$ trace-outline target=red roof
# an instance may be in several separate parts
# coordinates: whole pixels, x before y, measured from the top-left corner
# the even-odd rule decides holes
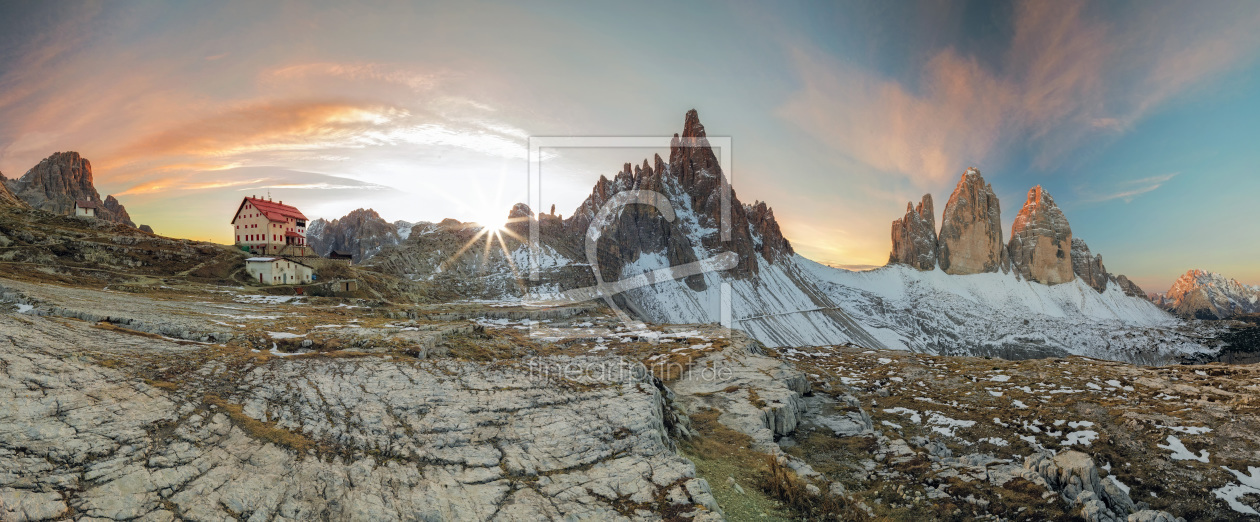
[[[286,237],[302,238],[304,236],[294,231],[287,231],[285,234]]]
[[[241,208],[247,203],[252,204],[260,213],[265,215],[269,221],[280,222],[285,222],[287,218],[292,218],[297,220],[306,221],[307,219],[305,215],[295,207],[279,203],[258,198],[246,197],[238,208],[238,216]]]

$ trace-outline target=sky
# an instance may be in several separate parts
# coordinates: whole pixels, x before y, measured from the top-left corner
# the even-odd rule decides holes
[[[75,150],[91,161],[100,194],[116,195],[136,220],[166,235],[230,243],[232,214],[242,196],[269,194],[315,217],[336,218],[358,207],[374,208],[388,221],[499,220],[527,195],[527,143],[530,136],[668,136],[681,131],[685,111],[696,108],[710,136],[731,137],[733,162],[729,174],[742,202],[767,201],[797,252],[818,262],[856,269],[883,265],[889,256],[891,223],[924,194],[934,196],[937,219],[964,169],[977,166],[1000,198],[1006,236],[1029,188],[1042,184],[1111,272],[1126,274],[1148,291],[1162,291],[1191,267],[1221,272],[1246,284],[1260,284],[1260,238],[1251,204],[1260,192],[1260,2],[1048,2],[520,2],[328,3],[310,2],[26,2],[0,5],[0,173],[15,179],[54,151]],[[613,176],[625,162],[641,163],[653,150],[557,151],[545,160],[542,200],[568,215],[602,175]]]

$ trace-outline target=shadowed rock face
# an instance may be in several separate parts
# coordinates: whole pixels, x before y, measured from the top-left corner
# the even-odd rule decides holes
[[[911,203],[907,203],[907,211],[904,217],[893,222],[892,229],[892,252],[888,263],[905,264],[924,271],[936,269],[938,252],[932,196],[926,193],[917,207]]]
[[[330,222],[321,218],[312,221],[307,229],[307,242],[318,256],[327,256],[332,250],[351,253],[355,263],[366,261],[387,246],[398,245],[401,241],[397,226],[386,221],[373,209],[357,209],[343,217]]]
[[[75,200],[92,201],[101,204],[97,217],[104,220],[135,227],[124,207],[112,196],[102,200],[93,183],[93,174],[90,162],[75,152],[56,152],[42,161],[19,179],[3,181],[12,193],[34,208],[64,215],[73,213]]]
[[[1073,238],[1071,242],[1071,253],[1073,272],[1090,286],[1100,293],[1104,292],[1109,279],[1101,255],[1093,255],[1085,241],[1079,238]]]
[[[1051,196],[1039,185],[1030,190],[1025,204],[1015,219],[1008,248],[1013,268],[1024,278],[1047,284],[1057,284],[1072,281],[1074,277],[1071,251],[1072,235],[1068,221]]]
[[[1146,295],[1145,291],[1124,275],[1114,276],[1113,281],[1118,284],[1124,293],[1132,297],[1144,298]]]
[[[1073,271],[1075,275],[1083,280],[1099,293],[1105,292],[1109,283],[1117,285],[1122,292],[1133,297],[1145,298],[1146,294],[1140,287],[1123,275],[1115,275],[1107,272],[1101,254],[1094,255],[1084,240],[1073,236],[1071,254]]]
[[[940,267],[947,273],[958,275],[992,272],[1008,269],[1009,265],[1001,227],[999,202],[990,185],[986,184],[979,170],[975,168],[968,168],[945,206],[938,242]]]

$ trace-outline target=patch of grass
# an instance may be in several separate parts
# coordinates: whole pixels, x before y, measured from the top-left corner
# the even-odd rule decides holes
[[[780,463],[778,459],[772,456],[765,456],[767,469],[764,473],[759,484],[762,490],[783,503],[802,518],[808,520],[847,521],[868,519],[865,512],[848,506],[847,500],[824,491],[812,495],[807,489],[807,482],[798,477],[796,473]]]
[[[146,381],[150,386],[171,392],[177,391],[179,387],[176,383],[164,381]]]
[[[317,445],[315,441],[301,434],[277,427],[274,422],[266,422],[255,419],[245,414],[241,405],[233,404],[214,394],[207,394],[204,398],[205,402],[223,410],[233,422],[251,437],[262,441],[272,443],[290,448],[298,454],[298,458],[304,457],[309,450],[315,449]]]
[[[796,520],[792,513],[785,511],[782,505],[756,487],[761,474],[765,471],[765,454],[750,449],[752,439],[719,423],[717,410],[708,409],[690,414],[692,426],[700,435],[680,443],[680,448],[685,456],[695,464],[698,476],[707,480],[715,497],[728,520],[762,520],[774,522]],[[743,488],[743,494],[728,483],[728,476]]]
[[[748,390],[748,398],[751,404],[760,409],[765,409],[768,405],[766,401],[761,399],[755,388],[750,387]]]

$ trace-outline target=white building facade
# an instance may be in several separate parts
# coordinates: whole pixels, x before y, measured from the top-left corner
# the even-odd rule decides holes
[[[97,217],[98,204],[96,202],[81,200],[75,200],[74,215],[78,217],[86,217],[93,218]]]
[[[288,258],[280,257],[254,257],[246,260],[246,269],[251,278],[261,284],[268,285],[285,285],[310,284],[314,279],[314,271],[312,267]]]

